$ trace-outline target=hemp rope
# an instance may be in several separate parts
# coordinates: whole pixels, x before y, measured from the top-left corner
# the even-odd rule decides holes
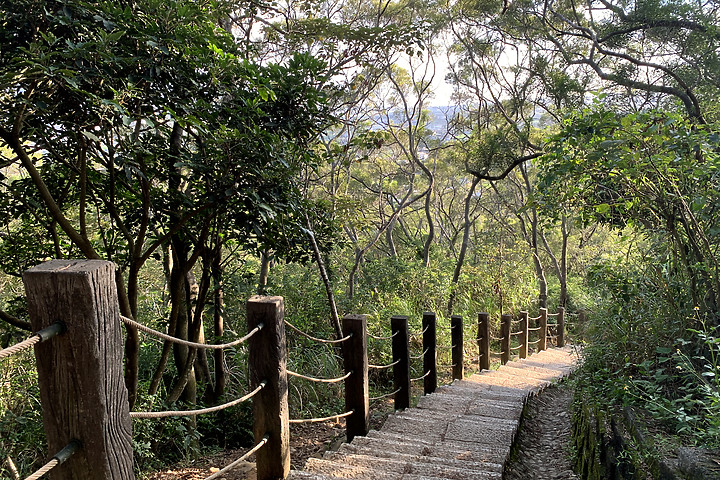
[[[300,328],[296,327],[286,320],[284,320],[285,324],[289,326],[293,330],[305,337],[309,339],[320,343],[331,344],[338,344],[346,341],[352,337],[352,333],[340,339],[334,340],[317,338],[310,335],[304,332]]]
[[[158,331],[137,322],[127,317],[121,315],[120,320],[124,323],[139,330],[167,341],[178,344],[187,346],[193,348],[218,350],[236,346],[246,341],[259,331],[264,327],[264,323],[261,323],[246,335],[243,337],[232,342],[223,344],[202,344],[181,339]]]
[[[337,378],[326,379],[322,378],[311,377],[300,374],[293,371],[287,370],[287,375],[288,375],[307,380],[320,383],[337,383],[342,381],[348,378],[352,375],[353,371],[352,371],[341,377]]]
[[[130,412],[130,417],[133,418],[149,419],[160,418],[175,416],[193,416],[210,413],[222,410],[244,402],[250,399],[266,386],[267,381],[263,380],[255,390],[240,398],[224,404],[200,409],[184,411],[171,411],[149,412]]]

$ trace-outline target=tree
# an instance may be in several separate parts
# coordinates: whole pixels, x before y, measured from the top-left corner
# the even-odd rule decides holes
[[[596,221],[619,228],[630,225],[639,228],[655,241],[669,264],[666,274],[684,278],[687,283],[689,295],[685,298],[674,296],[668,300],[682,311],[684,301],[716,315],[720,299],[720,271],[715,251],[720,240],[716,226],[718,201],[716,172],[718,168],[717,148],[719,137],[712,126],[700,126],[678,114],[654,111],[623,115],[596,105],[565,121],[561,132],[552,138],[548,155],[544,158],[539,189],[542,193],[541,204],[545,212],[560,211],[557,205],[566,205],[578,211],[581,219],[587,222]]]
[[[26,223],[48,231],[47,240],[35,244],[36,253],[14,268],[23,269],[43,256],[78,256],[109,259],[118,265],[118,290],[122,315],[137,318],[139,273],[149,260],[159,258],[162,245],[172,244],[170,332],[196,340],[202,337],[204,308],[209,296],[212,259],[230,238],[249,249],[269,245],[289,256],[304,255],[295,238],[285,234],[305,209],[295,181],[301,167],[316,160],[309,146],[327,119],[324,63],[302,54],[280,64],[257,65],[246,59],[248,52],[217,24],[229,13],[200,2],[144,0],[128,5],[111,2],[15,2],[3,5],[3,50],[0,54],[1,97],[0,140],[13,153],[2,161],[17,167],[22,174],[6,183],[9,211],[29,206],[28,216],[11,227],[21,229]],[[133,402],[137,395],[138,335],[129,327],[126,348],[126,382]],[[171,399],[184,391],[195,365],[195,352],[178,352],[178,377]],[[201,266],[196,303],[190,301],[191,269]]]

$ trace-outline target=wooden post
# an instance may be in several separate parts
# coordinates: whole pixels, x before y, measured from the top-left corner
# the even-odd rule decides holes
[[[262,323],[264,327],[250,338],[248,345],[248,357],[250,381],[250,388],[254,389],[264,381],[266,385],[253,399],[253,414],[254,418],[253,431],[256,445],[268,434],[268,442],[256,452],[257,480],[273,480],[286,478],[290,469],[288,386],[286,369],[287,355],[284,322],[284,303],[282,297],[274,297],[252,296],[246,304],[248,329],[252,330]]]
[[[480,370],[489,370],[490,366],[490,315],[486,312],[482,312],[478,314],[478,325],[477,340],[479,348],[479,366]]]
[[[557,326],[557,347],[564,347],[565,343],[565,307],[558,307]]]
[[[353,411],[353,414],[347,417],[346,428],[347,443],[351,441],[356,436],[365,436],[369,430],[369,393],[366,315],[347,315],[342,319],[343,337],[351,336],[343,344],[343,351],[345,374],[353,372],[345,381],[345,411]]]
[[[512,318],[511,314],[501,314],[501,364],[506,364],[510,359],[510,345]]]
[[[423,375],[427,374],[424,379],[424,394],[426,395],[435,392],[437,385],[437,347],[436,324],[436,314],[432,312],[425,312],[422,319],[423,335],[423,348],[424,352],[423,359]]]
[[[519,357],[522,359],[527,358],[528,353],[529,339],[529,317],[528,312],[524,311],[520,311],[520,334],[518,335],[519,343]]]
[[[52,474],[53,480],[74,480],[78,479],[117,480],[134,479],[132,442],[128,395],[123,379],[123,344],[115,278],[115,264],[99,260],[50,260],[23,273],[31,325],[35,332],[57,322],[63,322],[67,333],[35,346],[35,353],[43,412],[43,421],[50,455],[57,453],[75,439],[81,441],[81,448],[65,463],[56,467]]]
[[[394,388],[397,392],[394,397],[394,408],[397,410],[409,408],[411,395],[410,384],[409,338],[408,327],[408,316],[392,316],[391,323],[393,363],[398,362],[393,368],[394,380]]]
[[[454,315],[451,318],[451,333],[452,355],[452,379],[463,379],[464,375],[464,368],[463,321],[462,316]]]
[[[545,308],[540,308],[540,312],[539,327],[540,327],[539,334],[539,340],[538,347],[539,351],[547,349],[547,328],[548,310]]]

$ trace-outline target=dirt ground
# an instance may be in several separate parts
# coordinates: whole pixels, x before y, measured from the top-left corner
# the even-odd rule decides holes
[[[331,421],[301,424],[291,424],[290,429],[291,469],[302,469],[308,457],[319,457],[329,449],[336,449],[345,440],[345,422],[343,418],[338,421]],[[148,480],[203,480],[241,457],[248,449],[230,450],[200,459],[192,466],[179,466],[152,473],[144,478]],[[254,454],[244,462],[221,476],[216,480],[255,480],[254,460]],[[371,428],[378,430],[392,410],[392,400],[373,403],[371,410]]]

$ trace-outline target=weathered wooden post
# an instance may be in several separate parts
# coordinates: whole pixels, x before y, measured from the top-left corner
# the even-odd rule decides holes
[[[343,337],[351,337],[343,343],[344,366],[346,374],[352,372],[345,382],[345,410],[354,412],[347,418],[346,427],[347,442],[351,441],[356,436],[365,436],[369,430],[369,388],[367,342],[367,320],[365,315],[347,315],[342,319]]]
[[[422,319],[423,335],[423,348],[424,352],[423,359],[423,363],[424,381],[424,394],[429,394],[435,392],[437,385],[437,341],[436,314],[432,312],[425,312]]]
[[[518,335],[519,345],[519,357],[522,359],[527,358],[528,353],[529,339],[529,316],[527,311],[520,311],[520,320],[519,324],[520,328],[520,334]]]
[[[478,324],[477,339],[479,350],[479,366],[480,370],[489,370],[490,366],[490,315],[486,312],[482,312],[478,314]]]
[[[254,418],[253,431],[256,444],[262,441],[264,437],[268,436],[267,444],[258,450],[256,454],[257,480],[269,480],[284,479],[290,472],[288,387],[286,368],[287,354],[284,324],[284,303],[282,297],[274,297],[252,296],[246,304],[247,314],[248,330],[252,330],[262,324],[263,328],[250,338],[248,345],[248,359],[251,390],[256,388],[263,382],[267,383],[253,399],[253,414]]]
[[[53,453],[58,452],[75,439],[83,445],[73,456],[53,470],[52,480],[115,480],[134,479],[131,431],[128,396],[123,380],[123,345],[119,315],[114,263],[98,260],[50,260],[23,273],[32,328],[37,331],[60,321],[66,326],[66,333],[35,346],[35,353],[43,412],[43,421],[49,450]]]
[[[462,316],[454,315],[451,318],[451,333],[452,355],[452,379],[463,379],[464,375],[464,368],[463,321]]]
[[[547,349],[547,330],[548,310],[545,308],[540,308],[539,331],[539,340],[538,347],[539,351]]]
[[[511,354],[510,345],[511,333],[512,317],[510,314],[501,314],[501,321],[501,364],[506,364],[510,359],[510,352]]]
[[[408,316],[392,316],[391,321],[393,363],[399,362],[393,366],[394,382],[394,389],[397,390],[394,397],[394,408],[397,410],[409,408],[411,395],[410,382],[409,334],[408,331]]]
[[[557,347],[564,347],[565,343],[565,307],[558,307],[557,326]]]

